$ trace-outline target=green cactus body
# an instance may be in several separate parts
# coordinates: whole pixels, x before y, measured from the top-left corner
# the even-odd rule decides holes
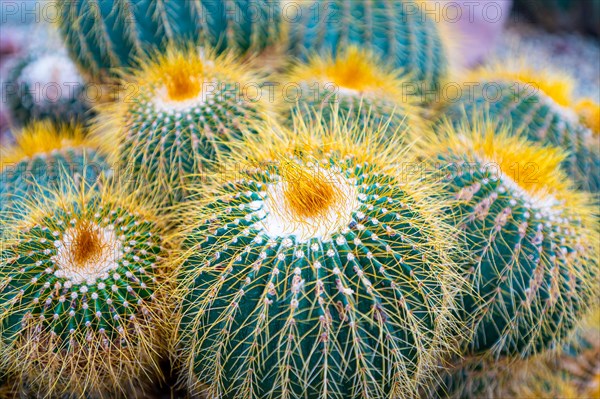
[[[511,121],[513,133],[523,135],[532,141],[561,148],[569,153],[562,163],[562,167],[581,189],[596,193],[600,190],[600,146],[598,142],[598,132],[593,132],[593,126],[587,127],[576,112],[577,106],[573,106],[571,100],[561,93],[553,93],[552,78],[546,78],[544,86],[544,78],[523,76],[518,79],[503,76],[493,70],[473,77],[480,82],[471,93],[452,105],[449,114],[459,121],[466,115],[473,115],[479,112],[485,112],[500,122]],[[567,84],[558,81],[556,85]]]
[[[432,363],[450,341],[449,332],[453,294],[447,289],[458,286],[451,264],[445,261],[445,245],[451,245],[451,234],[436,215],[436,205],[422,203],[428,197],[399,181],[388,167],[397,154],[381,146],[376,159],[365,150],[366,143],[375,144],[373,136],[360,146],[352,146],[339,137],[353,135],[345,130],[339,136],[329,135],[327,148],[312,147],[299,142],[297,147],[270,146],[265,139],[249,148],[249,167],[230,180],[220,181],[203,204],[192,204],[190,214],[195,221],[186,227],[184,251],[187,257],[182,268],[181,279],[184,294],[179,344],[191,387],[212,397],[235,398],[304,398],[413,397]],[[324,134],[320,125],[306,128],[317,135]]]
[[[451,211],[455,216],[456,224],[465,234],[465,245],[472,256],[465,266],[469,281],[477,294],[464,296],[465,315],[475,315],[473,322],[475,333],[468,345],[466,353],[496,359],[501,356],[513,358],[524,357],[561,344],[591,303],[598,282],[595,222],[592,201],[584,194],[571,189],[568,180],[558,167],[563,157],[559,151],[535,145],[501,131],[492,123],[470,126],[467,122],[459,129],[446,125],[446,138],[427,149],[440,166],[448,196],[457,200]]]
[[[387,68],[370,52],[353,46],[339,53],[335,59],[331,57],[314,56],[306,63],[298,63],[285,78],[286,85],[284,90],[288,95],[287,102],[296,99],[296,106],[292,107],[288,118],[289,122],[299,117],[305,120],[317,119],[328,126],[333,121],[342,121],[351,126],[357,123],[364,125],[367,121],[375,127],[389,124],[385,131],[391,134],[405,130],[410,126],[415,129],[424,125],[423,115],[425,111],[418,105],[419,97],[404,92],[407,81],[400,77],[397,71]],[[299,91],[295,95],[290,94],[292,85]]]
[[[107,159],[92,143],[84,139],[79,128],[66,127],[59,130],[46,123],[35,123],[16,135],[17,144],[11,148],[3,149],[0,173],[0,211],[5,222],[10,213],[14,218],[18,214],[22,214],[24,201],[31,200],[37,195],[44,194],[57,188],[67,175],[76,178],[77,184],[81,184],[81,178],[89,185],[93,185],[102,173],[108,173],[110,169]]]
[[[270,1],[233,0],[222,1],[206,0],[175,1],[157,0],[124,1],[106,0],[59,0],[60,12],[60,28],[73,58],[85,72],[95,79],[103,79],[114,77],[117,68],[135,66],[137,61],[149,51],[164,50],[167,45],[190,41],[200,44],[205,42],[221,50],[232,48],[241,51],[257,51],[265,47],[273,37],[277,37],[280,23],[280,7]]]
[[[28,55],[21,59],[10,69],[4,89],[8,93],[7,98],[12,124],[19,128],[37,120],[49,119],[57,123],[78,122],[83,122],[91,116],[91,111],[87,99],[83,80],[72,61],[63,53],[54,54],[46,53]]]
[[[314,1],[284,4],[283,9],[284,15],[288,15],[289,53],[295,56],[305,57],[315,52],[323,54],[335,54],[340,50],[352,45],[360,46],[372,51],[392,66],[407,74],[413,82],[423,83],[424,93],[439,88],[447,73],[448,64],[443,44],[436,24],[425,16],[422,9],[423,5],[414,1],[358,0],[335,0],[326,2]]]
[[[6,233],[0,261],[0,329],[2,365],[21,380],[23,385],[39,394],[59,397],[63,395],[113,397],[143,376],[154,372],[160,347],[159,334],[164,323],[158,288],[163,283],[165,271],[162,266],[164,255],[161,222],[131,198],[108,189],[81,191],[70,190],[71,184],[50,194],[37,196],[34,205],[27,205],[27,216],[22,220],[12,220]]]
[[[145,185],[164,192],[166,204],[183,200],[187,194],[182,187],[208,169],[219,167],[217,161],[238,145],[245,135],[253,132],[252,125],[264,118],[267,111],[266,103],[259,99],[255,101],[247,88],[259,90],[260,81],[228,57],[212,57],[192,50],[184,51],[174,50],[168,52],[156,61],[149,62],[134,78],[137,89],[133,96],[101,113],[100,120],[98,131],[99,137],[117,149],[115,162],[131,170],[133,178]]]

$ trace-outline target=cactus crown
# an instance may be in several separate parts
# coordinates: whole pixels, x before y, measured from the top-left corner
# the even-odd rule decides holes
[[[204,80],[206,77],[205,73],[207,69],[197,50],[189,49],[182,52],[170,48],[167,53],[159,55],[157,59],[152,61],[145,66],[145,76],[141,80],[157,88],[167,101],[179,102],[195,98],[200,94]]]
[[[232,53],[217,56],[213,50],[186,45],[179,46],[171,46],[163,53],[157,53],[140,60],[141,68],[125,80],[132,80],[141,85],[143,94],[154,100],[155,105],[162,104],[166,110],[173,108],[185,108],[205,103],[210,100],[211,89],[214,93],[221,82],[230,82],[241,85],[251,82],[256,82],[253,76],[243,64],[236,62]]]
[[[335,57],[314,55],[307,64],[297,64],[290,73],[288,81],[295,82],[301,81],[310,82],[318,82],[322,84],[333,84],[339,89],[340,93],[355,93],[371,97],[382,96],[389,100],[400,100],[402,85],[404,81],[396,70],[385,67],[385,62],[371,52],[351,45],[343,52],[338,53]]]
[[[498,175],[503,180],[514,182],[530,198],[543,201],[554,197],[558,202],[570,198],[569,180],[560,168],[560,163],[565,159],[565,154],[557,148],[536,146],[528,143],[518,136],[509,135],[507,131],[498,130],[490,124],[480,124],[481,128],[469,129],[461,129],[459,134],[445,136],[445,142],[440,143],[440,148],[447,148],[458,153],[468,153]]]
[[[340,193],[332,183],[322,171],[317,170],[313,173],[307,168],[293,163],[290,168],[284,168],[282,172],[282,180],[286,186],[284,190],[285,198],[288,206],[293,213],[300,217],[315,217],[323,214],[336,200]]]
[[[9,164],[18,162],[26,158],[30,158],[44,154],[49,154],[54,151],[68,148],[85,147],[92,148],[95,146],[92,140],[85,138],[84,128],[80,125],[57,125],[47,121],[38,121],[27,126],[19,134],[15,136],[15,143],[9,147],[1,149],[2,161],[3,164]]]
[[[539,91],[549,97],[557,104],[566,108],[571,108],[574,104],[574,81],[572,77],[555,71],[543,70],[539,70],[528,67],[524,61],[516,61],[511,63],[507,66],[505,62],[483,67],[473,72],[472,76],[475,80],[484,81],[484,80],[518,82],[524,85],[532,86],[532,90],[525,91],[522,87],[518,89],[521,94],[533,94]]]

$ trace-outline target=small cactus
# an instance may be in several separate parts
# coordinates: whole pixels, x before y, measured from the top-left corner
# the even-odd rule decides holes
[[[189,47],[185,49],[171,48],[165,53],[145,61],[140,69],[130,79],[136,91],[123,101],[109,106],[100,112],[96,129],[99,138],[112,146],[116,164],[131,169],[134,180],[165,193],[165,203],[171,204],[185,199],[186,193],[182,187],[207,169],[217,166],[216,162],[239,144],[244,135],[252,132],[252,125],[264,118],[267,112],[267,103],[259,97],[261,80],[256,77],[244,66],[234,61],[232,55],[215,56],[211,53]],[[247,91],[259,90],[257,99]]]
[[[243,52],[261,50],[279,35],[281,17],[279,4],[265,0],[229,0],[225,1],[205,0],[183,1],[148,0],[135,1],[101,0],[58,0],[60,14],[59,27],[72,57],[89,78],[101,81],[114,78],[118,68],[136,66],[139,59],[156,50],[163,50],[168,46],[187,41],[191,41],[199,45],[208,44],[221,50],[234,49]]]
[[[559,168],[564,156],[559,150],[530,143],[492,122],[479,120],[474,122],[465,121],[457,128],[448,123],[441,130],[441,137],[433,139],[424,146],[431,163],[440,167],[447,196],[456,200],[450,210],[455,217],[455,225],[464,232],[466,249],[471,256],[464,266],[470,284],[477,294],[464,296],[465,315],[473,315],[474,336],[467,346],[466,353],[494,359],[501,357],[526,357],[542,350],[560,345],[588,307],[598,285],[598,254],[594,244],[597,238],[595,209],[589,196],[571,188],[569,180]]]
[[[25,216],[19,220],[11,220],[5,233],[0,260],[0,366],[16,376],[23,386],[35,396],[114,397],[121,394],[140,378],[157,372],[157,357],[162,346],[160,336],[166,315],[161,290],[166,277],[163,222],[151,210],[151,200],[142,204],[141,198],[133,194],[123,194],[111,184],[95,189],[82,184],[78,190],[67,178],[56,191],[42,193],[24,201]]]
[[[465,116],[475,115],[482,111],[488,112],[490,117],[501,122],[508,120],[512,123],[512,131],[516,134],[521,134],[532,141],[562,148],[570,153],[562,162],[562,167],[577,184],[578,188],[597,193],[600,189],[600,147],[597,139],[598,135],[599,117],[598,105],[589,99],[578,101],[574,99],[572,80],[567,76],[545,71],[536,71],[520,65],[512,66],[497,66],[485,67],[473,73],[467,81],[478,82],[473,92],[453,104],[449,112],[458,122]]]
[[[403,131],[409,127],[416,128],[424,124],[423,117],[424,109],[418,105],[418,97],[404,92],[409,82],[400,76],[398,71],[387,67],[374,55],[369,52],[353,46],[334,58],[330,56],[314,56],[306,63],[298,63],[283,79],[286,84],[295,84],[298,89],[297,106],[292,108],[289,119],[294,120],[294,113],[304,119],[315,118],[314,113],[318,113],[325,124],[329,125],[333,119],[345,121],[350,125],[368,120],[376,125],[388,123],[392,126],[385,130],[391,134],[399,130]],[[331,113],[337,114],[334,118]]]
[[[14,145],[1,149],[2,160],[0,164],[0,213],[6,223],[7,213],[20,213],[19,207],[23,199],[30,199],[38,192],[57,188],[63,174],[72,176],[77,180],[83,178],[88,183],[94,183],[103,172],[110,172],[110,167],[105,156],[99,151],[93,140],[86,138],[82,127],[77,125],[57,125],[47,122],[35,122],[16,134]]]
[[[36,120],[49,119],[57,123],[71,123],[83,122],[91,116],[90,104],[87,98],[83,80],[72,61],[62,52],[54,53],[42,52],[30,54],[18,60],[9,71],[7,80],[4,85],[4,90],[8,91],[7,100],[12,124],[17,127],[22,127]]]
[[[446,77],[448,65],[445,49],[437,25],[425,15],[422,3],[410,0],[391,1],[383,0],[337,0],[324,2],[313,0],[293,4],[293,9],[297,11],[297,18],[288,18],[289,53],[295,56],[306,57],[315,52],[323,54],[335,54],[351,45],[361,46],[373,52],[390,65],[408,75],[412,82],[423,84],[415,92],[426,94],[438,88]]]
[[[383,141],[379,132],[354,141],[357,135],[342,123],[327,131],[320,121],[309,125],[298,121],[294,132],[285,132],[282,139],[266,134],[255,142],[248,142],[244,153],[230,161],[236,175],[223,177],[202,188],[211,194],[187,207],[183,249],[184,260],[180,274],[183,298],[178,347],[190,388],[218,398],[414,398],[420,383],[436,371],[430,368],[452,342],[454,296],[461,283],[447,255],[453,247],[452,230],[444,223],[440,212],[444,202],[432,203],[428,198],[429,187],[398,179],[396,164],[408,158],[398,137]]]

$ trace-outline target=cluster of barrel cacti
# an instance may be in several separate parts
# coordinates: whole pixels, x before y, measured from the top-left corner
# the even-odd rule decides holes
[[[121,91],[85,105],[75,97],[43,106],[31,99],[31,89],[15,90],[12,103],[23,127],[14,128],[15,143],[2,149],[0,192],[0,395],[51,398],[145,398],[148,385],[162,385],[169,367],[186,395],[211,398],[470,398],[538,394],[573,383],[552,374],[551,356],[589,357],[571,390],[590,395],[600,381],[590,329],[581,323],[598,305],[599,266],[597,204],[600,175],[599,106],[589,99],[574,99],[568,76],[533,72],[525,65],[482,68],[461,76],[449,66],[448,32],[426,15],[422,1],[346,0],[304,2],[232,0],[163,1],[58,0],[60,32],[72,61],[51,66],[58,71],[76,64],[88,85],[117,85]],[[451,104],[441,99],[444,83],[457,76],[479,88]],[[34,82],[26,72],[50,65],[54,55],[40,65],[18,65],[15,82]]]

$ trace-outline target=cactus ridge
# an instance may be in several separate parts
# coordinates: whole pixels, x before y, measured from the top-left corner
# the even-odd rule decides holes
[[[562,167],[576,182],[579,188],[596,193],[600,186],[600,146],[598,146],[596,129],[598,117],[598,105],[588,99],[577,102],[574,98],[571,78],[560,74],[542,71],[534,71],[522,66],[493,66],[475,72],[468,80],[481,83],[475,89],[473,94],[453,105],[449,111],[458,122],[466,115],[479,115],[483,110],[499,122],[511,121],[513,133],[523,135],[532,141],[565,149],[570,154],[563,160]]]
[[[154,49],[164,50],[169,45],[190,41],[200,44],[208,44],[221,51],[232,49],[243,52],[260,50],[268,45],[272,38],[278,37],[280,25],[280,7],[266,0],[230,0],[226,1],[202,0],[178,1],[154,0],[129,1],[117,0],[59,0],[60,18],[59,25],[67,46],[82,70],[95,79],[114,78],[118,68],[138,66],[136,62]]]
[[[357,145],[348,138],[357,135],[339,126],[328,133],[319,120],[315,125],[297,124],[296,134],[284,134],[281,138],[267,137],[248,145],[235,161],[247,161],[239,171],[202,188],[212,193],[204,199],[185,208],[189,225],[183,229],[183,264],[180,274],[182,306],[178,345],[189,387],[212,396],[228,398],[299,398],[416,397],[417,388],[431,372],[435,359],[449,348],[451,326],[456,326],[450,311],[457,305],[452,300],[461,282],[446,254],[453,244],[451,229],[442,221],[439,203],[431,204],[423,188],[397,179],[393,165],[404,155],[383,145],[376,134]]]
[[[193,179],[208,169],[218,166],[218,161],[224,156],[247,134],[253,134],[252,125],[266,116],[268,110],[265,100],[250,98],[245,88],[250,87],[258,88],[262,82],[243,66],[236,62],[231,55],[216,56],[210,51],[200,51],[191,47],[173,48],[146,61],[142,68],[130,78],[138,89],[128,100],[106,107],[100,114],[95,128],[97,137],[113,137],[105,142],[112,147],[114,162],[124,168],[131,168],[132,178],[137,179],[141,184],[166,193],[166,202],[171,203],[182,200],[186,193],[182,188],[189,179]]]
[[[384,131],[391,133],[407,129],[409,125],[416,130],[424,125],[422,115],[424,111],[420,106],[418,96],[405,94],[404,90],[409,83],[407,79],[400,76],[399,71],[388,68],[374,53],[352,46],[335,56],[314,56],[306,63],[299,63],[284,77],[285,82],[295,82],[299,87],[299,96],[296,107],[292,109],[289,119],[293,120],[293,114],[300,114],[304,119],[311,117],[307,114],[318,112],[323,122],[329,125],[332,119],[331,113],[338,113],[338,119],[353,125],[358,118],[363,123],[367,120],[377,125],[388,123],[392,126]]]
[[[361,46],[374,52],[391,65],[407,74],[413,82],[424,82],[428,90],[438,88],[447,74],[448,63],[442,41],[436,24],[424,16],[421,3],[407,0],[389,2],[384,0],[335,0],[328,2],[313,1],[300,3],[298,17],[288,22],[289,48],[292,55],[300,57],[308,57],[312,52],[333,54],[352,45]]]
[[[166,254],[161,221],[138,202],[135,195],[122,193],[110,184],[99,189],[82,183],[79,189],[72,188],[77,184],[65,177],[59,189],[23,201],[26,214],[22,219],[12,220],[5,234],[0,260],[0,340],[1,366],[17,377],[21,384],[39,394],[51,397],[65,395],[104,397],[119,395],[143,376],[157,374],[157,357],[161,349],[159,337],[163,329],[165,311],[160,290],[166,275],[163,265]]]
[[[508,129],[500,130],[494,122],[481,120],[475,124],[467,120],[457,129],[449,122],[445,126],[446,135],[429,143],[427,150],[434,162],[440,162],[448,196],[457,200],[452,209],[458,227],[465,232],[466,245],[472,256],[465,266],[468,279],[481,298],[465,296],[464,305],[467,314],[477,314],[474,319],[475,333],[466,351],[496,359],[500,356],[527,356],[561,344],[591,303],[598,281],[596,211],[590,197],[571,188],[559,165],[564,156],[559,150],[528,143],[524,138],[512,136]]]

